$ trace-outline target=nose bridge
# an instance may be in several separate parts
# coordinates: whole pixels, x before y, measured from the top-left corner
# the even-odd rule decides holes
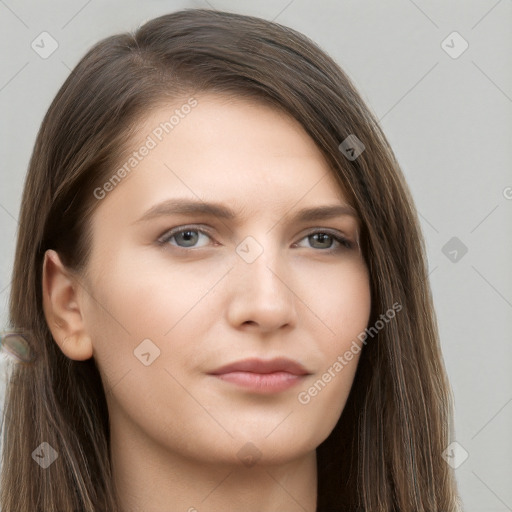
[[[295,322],[296,316],[294,296],[288,284],[290,273],[286,271],[286,259],[272,232],[247,237],[239,243],[236,249],[237,255],[236,268],[233,276],[236,280],[235,291],[232,305],[235,321],[241,323],[250,321],[268,329]]]
[[[278,246],[273,236],[272,232],[269,233],[256,235],[257,239],[253,236],[248,236],[238,245],[236,250],[239,257],[237,263],[240,268],[240,273],[247,282],[253,288],[255,293],[269,293],[275,295],[281,294],[284,290],[280,289],[284,286],[281,275],[285,272],[285,257],[282,252],[282,248]]]

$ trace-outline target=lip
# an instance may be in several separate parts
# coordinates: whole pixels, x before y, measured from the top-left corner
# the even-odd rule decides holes
[[[281,357],[268,360],[256,358],[247,359],[228,364],[209,373],[215,375],[220,375],[235,372],[248,372],[260,374],[268,374],[276,372],[285,372],[296,376],[309,374],[305,367],[299,363],[290,359]]]
[[[304,366],[297,362],[286,358],[278,358],[267,360],[253,358],[230,363],[209,373],[211,375],[224,381],[244,388],[257,393],[277,393],[288,389],[296,385],[304,379],[309,373]]]

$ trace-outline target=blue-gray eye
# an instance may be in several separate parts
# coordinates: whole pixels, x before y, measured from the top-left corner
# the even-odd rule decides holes
[[[195,229],[187,228],[182,228],[179,230],[173,230],[169,232],[159,239],[159,242],[163,244],[168,242],[174,238],[176,242],[182,242],[185,244],[180,246],[178,243],[178,247],[185,248],[196,247],[195,243],[196,244],[201,234],[209,237],[208,233],[205,232],[196,228]]]
[[[206,231],[198,228],[186,227],[180,227],[169,231],[158,239],[160,246],[170,242],[170,240],[175,239],[176,243],[171,245],[184,249],[190,248],[203,247],[204,243],[201,247],[196,245],[201,235],[211,239],[210,234]],[[321,246],[311,246],[315,249],[320,249],[328,253],[343,248],[352,249],[354,244],[338,233],[334,233],[324,229],[311,232],[300,240],[308,240],[312,243],[319,243]],[[338,246],[333,247],[333,240],[335,245],[338,244]]]
[[[333,246],[332,240],[333,241],[348,249],[352,248],[353,246],[352,242],[351,242],[342,236],[338,234],[334,234],[328,231],[322,230],[318,230],[307,235],[303,239],[308,239],[311,245],[312,244],[317,241],[320,245],[320,248],[318,245],[312,248],[324,249],[327,252],[331,251],[335,251],[337,248]]]

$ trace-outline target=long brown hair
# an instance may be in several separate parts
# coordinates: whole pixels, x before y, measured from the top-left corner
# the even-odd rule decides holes
[[[42,262],[46,249],[55,249],[69,269],[84,270],[91,245],[90,216],[99,202],[92,191],[109,179],[129,147],[130,136],[148,111],[164,100],[207,91],[256,99],[283,110],[298,120],[323,152],[339,184],[359,214],[362,223],[361,244],[370,275],[372,300],[370,326],[393,304],[399,303],[403,309],[365,343],[347,404],[331,435],[317,448],[318,474],[318,511],[427,512],[457,510],[458,498],[454,474],[441,455],[453,436],[452,397],[441,353],[426,265],[424,243],[413,202],[396,159],[375,117],[342,69],[310,40],[294,30],[262,19],[225,12],[189,9],[152,19],[132,34],[119,34],[100,41],[80,61],[60,89],[42,122],[29,167],[23,194],[10,301],[10,327],[29,331],[31,347],[38,357],[34,363],[11,366],[4,407],[0,505],[5,512],[50,511],[118,512],[110,468],[108,412],[104,389],[94,358],[81,362],[66,358],[52,338],[42,308]],[[44,441],[57,451],[59,457],[45,471],[33,460],[32,453]],[[349,158],[342,143],[352,134],[365,146],[358,158]]]

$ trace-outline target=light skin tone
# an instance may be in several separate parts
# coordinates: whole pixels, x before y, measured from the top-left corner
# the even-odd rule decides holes
[[[352,344],[368,324],[371,303],[368,270],[358,245],[360,226],[320,150],[297,121],[263,104],[207,94],[196,97],[198,104],[99,204],[92,218],[93,242],[86,272],[77,276],[64,267],[55,251],[46,251],[43,271],[44,311],[55,341],[67,357],[81,361],[94,356],[105,386],[111,427],[111,452],[115,484],[123,510],[208,512],[222,510],[313,512],[317,500],[316,448],[331,433],[345,405],[357,367],[359,352],[306,405],[298,400]],[[259,393],[208,374],[223,365],[249,358],[271,359],[282,356],[301,363],[309,373],[283,392]],[[218,203],[233,210],[234,219],[218,218],[205,213],[167,214],[140,220],[156,204],[175,199]],[[133,150],[181,104],[156,108],[141,125]],[[329,218],[299,221],[295,217],[301,209],[344,204],[346,211]],[[162,241],[171,228],[187,227]],[[351,248],[336,240],[335,235],[352,243]],[[147,364],[134,355],[144,351]]]

